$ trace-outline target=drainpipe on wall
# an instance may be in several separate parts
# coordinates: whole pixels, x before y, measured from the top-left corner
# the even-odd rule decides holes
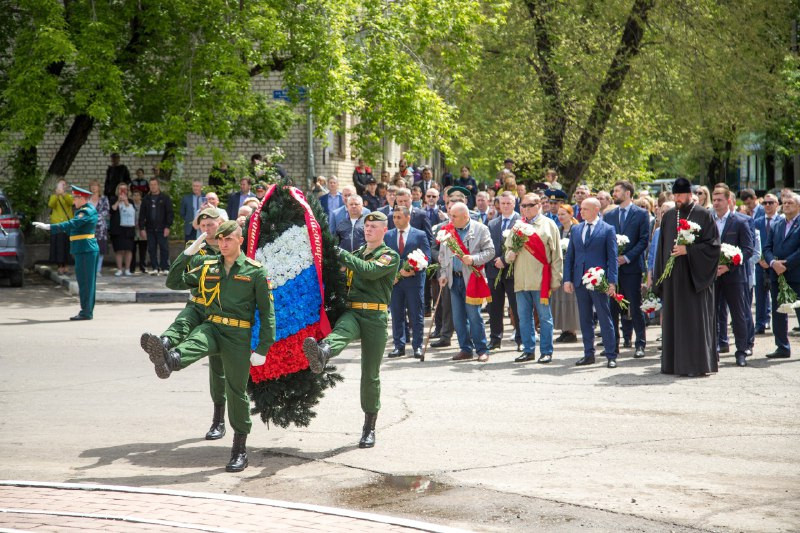
[[[311,191],[314,187],[316,175],[314,149],[314,130],[312,110],[310,102],[307,107],[307,190]]]

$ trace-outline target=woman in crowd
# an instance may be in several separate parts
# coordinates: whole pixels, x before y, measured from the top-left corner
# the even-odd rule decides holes
[[[711,196],[709,190],[706,186],[699,186],[696,192],[698,199],[698,204],[703,207],[707,209],[712,209]]]
[[[134,273],[137,265],[141,273],[146,273],[147,238],[141,236],[139,224],[139,218],[142,202],[143,194],[139,191],[135,190],[132,194],[132,202],[135,209],[135,230],[134,247],[132,255],[132,267]]]
[[[109,232],[115,254],[117,269],[114,276],[130,276],[132,257],[135,244],[136,209],[129,197],[129,186],[123,182],[118,184],[115,192],[116,202],[111,206],[110,227]]]
[[[551,293],[551,305],[554,324],[554,329],[561,330],[561,335],[554,340],[558,343],[577,342],[577,337],[576,333],[580,326],[576,294],[567,294],[561,287]],[[562,224],[561,233],[561,239],[569,238],[570,230],[579,222],[574,218],[573,207],[567,204],[562,204],[559,209],[557,217]]]
[[[54,193],[49,196],[48,205],[51,210],[50,220],[50,224],[58,224],[72,219],[73,215],[73,203],[72,195],[65,191],[67,186],[65,179],[59,179],[56,184]],[[67,233],[60,233],[50,232],[50,252],[49,261],[57,265],[57,270],[58,274],[63,275],[68,274],[67,268],[67,264],[69,257],[69,242]]]
[[[97,278],[102,276],[101,270],[104,256],[107,252],[108,246],[108,231],[110,216],[110,208],[109,199],[102,194],[102,188],[97,180],[90,180],[89,187],[92,195],[89,201],[95,208],[98,214],[98,220],[95,232],[95,237],[99,247],[99,251],[97,265]]]

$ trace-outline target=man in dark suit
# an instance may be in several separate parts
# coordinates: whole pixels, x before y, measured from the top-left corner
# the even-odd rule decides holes
[[[503,244],[505,240],[503,233],[512,228],[516,221],[520,219],[520,215],[514,211],[516,200],[513,194],[509,191],[505,191],[499,197],[500,214],[490,221],[488,225],[492,242],[495,248],[495,257],[486,264],[486,272],[492,297],[489,307],[490,335],[490,350],[500,349],[502,340],[505,310],[505,301],[507,297],[515,325],[519,323],[518,318],[513,276],[507,278],[507,264],[504,258]],[[520,328],[516,328],[515,338],[518,348],[521,342]]]
[[[193,227],[193,223],[202,206],[206,201],[205,196],[202,192],[202,183],[199,179],[192,180],[192,192],[181,197],[180,211],[180,215],[184,221],[184,238],[186,241],[194,239],[197,234],[197,230]]]
[[[644,357],[646,344],[645,329],[645,317],[641,309],[641,292],[642,274],[646,272],[645,261],[645,252],[648,248],[649,234],[649,217],[646,211],[632,203],[634,188],[633,184],[625,179],[615,183],[613,190],[613,198],[618,207],[604,217],[604,221],[613,227],[617,235],[625,235],[630,241],[617,258],[618,268],[618,289],[629,302],[629,311],[636,340],[634,358]],[[619,329],[621,310],[617,302],[613,301],[611,305],[618,351],[620,338]],[[630,342],[631,334],[631,324],[624,321],[622,325],[624,339]]]
[[[723,188],[715,188],[712,194],[714,218],[722,243],[740,247],[743,257],[740,265],[721,265],[717,267],[717,279],[715,283],[715,308],[718,316],[722,314],[724,306],[728,306],[733,324],[733,331],[736,347],[736,365],[746,367],[746,357],[750,354],[748,322],[752,320],[750,305],[747,271],[747,265],[754,252],[754,241],[746,216],[730,211],[729,202],[732,196],[730,190]],[[723,331],[727,332],[727,319],[717,320],[718,336],[718,344]]]
[[[246,199],[255,196],[251,191],[251,182],[249,178],[242,178],[240,181],[240,190],[229,195],[226,207],[226,211],[230,220],[236,220],[238,217],[239,208],[243,205]]]
[[[320,197],[319,201],[330,221],[334,211],[340,207],[346,205],[346,200],[340,191],[339,193],[339,187],[338,178],[334,176],[328,177],[328,193]]]
[[[430,247],[433,243],[433,236],[431,224],[424,210],[420,208],[414,208],[412,205],[411,191],[407,188],[401,188],[396,191],[395,204],[397,206],[406,207],[410,213],[410,226],[423,231],[426,235]],[[393,217],[389,217],[389,229],[394,229],[394,224]]]
[[[775,352],[767,354],[767,358],[790,358],[791,352],[788,337],[788,314],[778,312],[778,276],[783,275],[784,279],[796,294],[800,295],[800,215],[800,195],[794,194],[789,194],[783,197],[783,213],[785,218],[777,221],[774,225],[767,243],[764,247],[764,259],[770,267],[771,290],[773,313],[773,332],[777,348]]]
[[[755,269],[755,307],[756,311],[755,322],[755,334],[763,334],[770,327],[771,305],[769,293],[770,280],[769,271],[769,265],[763,258],[763,250],[770,236],[775,223],[783,216],[777,213],[778,205],[778,197],[772,194],[766,194],[763,201],[764,216],[756,219],[755,224],[756,229],[759,233],[762,247],[760,260]]]
[[[411,324],[413,356],[421,359],[424,326],[423,303],[426,274],[424,270],[419,272],[404,270],[403,266],[410,253],[418,249],[429,259],[432,253],[425,233],[410,226],[410,213],[407,207],[399,206],[393,212],[395,228],[387,232],[384,238],[384,243],[400,255],[401,266],[398,272],[400,279],[394,284],[390,302],[394,348],[388,357],[392,358],[404,356],[407,339],[405,323],[405,317],[409,316]]]
[[[347,217],[340,221],[337,226],[335,233],[339,241],[338,246],[343,249],[349,252],[353,252],[359,248],[366,242],[364,232],[364,220],[362,200],[361,197],[354,194],[348,198],[348,202],[346,206]]]
[[[570,239],[564,266],[564,290],[569,294],[576,293],[584,350],[584,356],[576,362],[577,366],[595,364],[593,310],[597,313],[608,368],[617,368],[616,337],[611,316],[609,296],[616,294],[616,288],[618,269],[616,235],[613,227],[599,219],[600,203],[596,198],[588,198],[582,202],[581,211],[584,222],[572,227]],[[583,286],[582,277],[587,270],[597,266],[604,270],[610,288],[606,294],[588,290]]]

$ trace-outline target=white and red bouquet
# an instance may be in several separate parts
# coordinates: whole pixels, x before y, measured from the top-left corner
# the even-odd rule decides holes
[[[429,259],[420,249],[416,249],[409,253],[400,270],[411,271],[417,273],[427,269],[429,263]],[[399,281],[402,277],[398,272],[394,282]]]
[[[568,250],[570,238],[561,238],[560,241],[560,245],[563,253],[566,254],[567,250]]]
[[[440,229],[437,233],[436,238],[438,244],[446,246],[454,255],[460,259],[462,259],[465,254],[461,247],[450,232],[444,229]],[[481,276],[481,272],[476,267],[472,266],[470,268],[476,275]]]
[[[520,219],[515,222],[511,229],[505,231],[503,235],[507,242],[509,235],[511,238],[510,243],[504,245],[506,252],[512,252],[517,255],[525,246],[528,242],[530,237],[534,234],[534,227]],[[510,277],[513,273],[514,264],[508,260],[510,264],[505,277]]]
[[[607,292],[610,286],[606,277],[604,269],[597,267],[593,267],[586,271],[582,277],[582,283],[587,290],[605,293]],[[623,310],[627,309],[629,303],[622,294],[615,293],[612,297]]]
[[[741,249],[738,247],[730,244],[722,243],[719,264],[727,266],[737,266],[741,264],[743,260],[743,255]]]
[[[694,222],[689,221],[686,219],[679,219],[678,224],[678,228],[675,244],[680,245],[688,246],[694,243],[701,229],[700,225]],[[657,283],[660,284],[670,276],[675,262],[676,256],[670,255],[666,264],[664,270]]]
[[[622,256],[626,250],[627,246],[630,244],[630,240],[627,236],[620,234],[616,234],[616,238],[618,250],[618,256]]]
[[[776,311],[779,313],[788,314],[797,308],[800,308],[800,302],[797,295],[794,291],[788,284],[785,279],[783,274],[778,276],[778,294],[777,299],[778,307]]]
[[[654,313],[661,309],[662,305],[660,300],[652,291],[648,291],[643,300],[641,306],[642,311],[646,314]]]

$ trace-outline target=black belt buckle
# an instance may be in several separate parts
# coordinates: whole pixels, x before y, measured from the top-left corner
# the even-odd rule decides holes
[[[463,277],[463,273],[459,271],[459,272],[454,271],[453,274],[454,277]]]

